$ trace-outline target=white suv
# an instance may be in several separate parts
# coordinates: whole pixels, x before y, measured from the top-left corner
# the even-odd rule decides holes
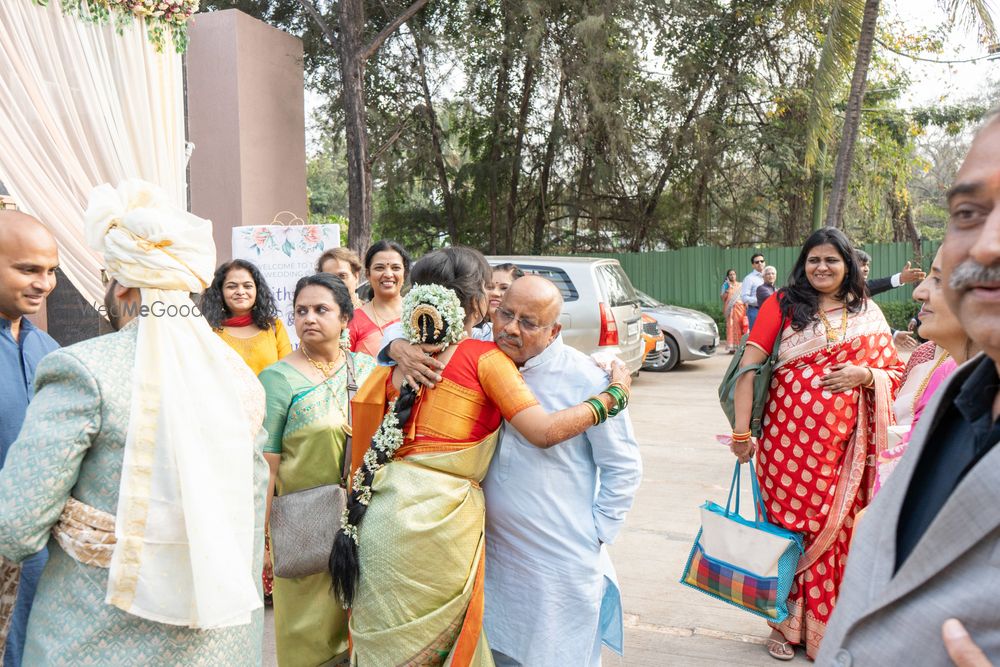
[[[643,360],[644,345],[640,333],[642,324],[639,299],[628,277],[617,260],[607,259],[544,256],[488,256],[491,265],[514,263],[526,273],[539,275],[549,279],[561,290],[564,300],[563,310],[560,318],[563,339],[568,344],[587,354],[602,351],[611,351],[621,358],[633,373],[638,372]]]

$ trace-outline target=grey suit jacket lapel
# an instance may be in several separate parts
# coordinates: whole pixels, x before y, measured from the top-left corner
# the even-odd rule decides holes
[[[881,556],[875,567],[872,592],[880,607],[887,605],[913,590],[960,556],[986,534],[1000,525],[1000,512],[988,510],[1000,506],[1000,449],[994,449],[975,466],[956,488],[898,572],[893,576],[896,557],[896,541],[900,514],[918,462],[926,447],[936,446],[931,436],[965,380],[981,359],[981,355],[965,364],[953,374],[928,406],[925,415],[931,417],[930,423],[921,423],[909,447],[913,449],[893,474],[901,477],[891,486],[892,496],[880,511],[885,524],[878,552]]]

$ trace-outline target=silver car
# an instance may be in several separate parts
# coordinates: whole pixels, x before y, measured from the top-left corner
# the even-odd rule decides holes
[[[487,259],[494,265],[510,262],[515,264],[526,273],[535,274],[548,278],[558,286],[564,298],[564,305],[560,319],[563,339],[568,344],[587,354],[608,350],[621,358],[633,373],[638,372],[643,360],[644,345],[640,333],[642,323],[638,297],[628,277],[617,260],[588,258],[537,256],[491,256]]]
[[[657,371],[670,371],[681,362],[707,358],[713,355],[719,343],[719,332],[715,321],[710,316],[695,310],[663,304],[645,293],[636,290],[642,308],[642,312],[654,318],[665,337],[664,349],[659,358],[654,359],[652,353],[642,369]]]

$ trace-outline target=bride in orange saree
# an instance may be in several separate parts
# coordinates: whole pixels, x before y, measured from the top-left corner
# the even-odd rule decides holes
[[[374,371],[355,397],[352,464],[358,468],[352,479],[351,500],[330,561],[336,592],[351,608],[352,665],[494,665],[482,627],[483,607],[485,502],[479,484],[485,475],[497,443],[499,427],[505,418],[533,444],[545,448],[583,432],[601,418],[601,407],[586,403],[548,415],[538,404],[512,362],[494,343],[468,339],[468,331],[487,313],[485,286],[492,272],[480,252],[456,246],[428,254],[413,267],[414,289],[404,302],[404,326],[416,331],[443,330],[445,348],[438,357],[445,365],[440,384],[417,395],[403,386],[400,372],[384,366]],[[604,418],[619,405],[614,392],[629,388],[628,371],[622,366],[613,369],[611,391],[594,398],[605,409]],[[435,313],[460,313],[435,320]],[[443,290],[424,290],[424,286],[442,286]],[[455,326],[459,335],[445,333]],[[552,327],[554,323],[530,325]]]
[[[779,334],[781,341],[762,423],[762,436],[756,444],[756,470],[770,521],[804,535],[806,550],[799,563],[795,582],[788,600],[789,615],[782,624],[774,624],[766,647],[774,659],[789,660],[794,656],[793,645],[804,645],[808,657],[815,657],[836,600],[857,515],[870,502],[875,476],[874,461],[888,445],[888,427],[892,422],[892,397],[901,380],[903,367],[893,345],[892,334],[878,305],[866,299],[858,262],[846,237],[837,230],[825,229],[814,233],[806,242],[786,288],[764,304],[748,340],[744,364],[757,363],[769,355]],[[733,452],[743,461],[750,457],[755,449],[749,435],[752,382],[742,382],[737,386]]]

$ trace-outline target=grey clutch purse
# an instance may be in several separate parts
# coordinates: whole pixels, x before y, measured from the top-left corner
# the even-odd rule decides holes
[[[353,360],[345,350],[345,362],[347,366],[348,422],[348,434],[345,444],[344,464],[340,484],[328,484],[273,497],[270,519],[271,551],[274,575],[284,578],[299,578],[327,571],[335,536],[340,528],[341,516],[346,505],[347,495],[346,485],[351,467],[351,402],[357,390]]]

